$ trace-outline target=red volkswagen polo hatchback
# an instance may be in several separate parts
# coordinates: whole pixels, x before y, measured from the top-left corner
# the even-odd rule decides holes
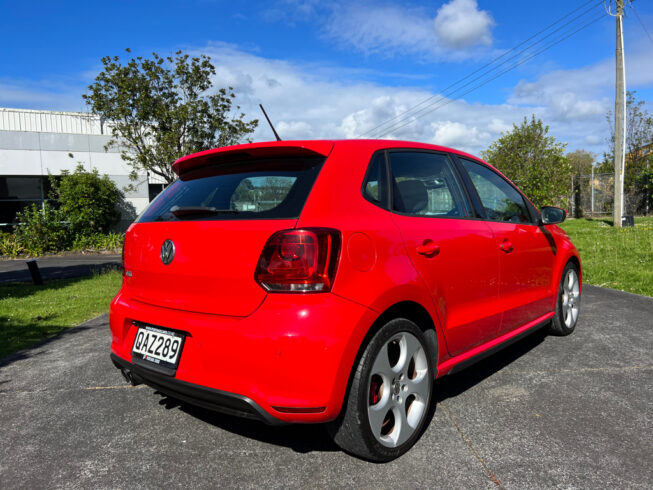
[[[434,378],[453,372],[544,325],[557,335],[571,334],[578,319],[581,289],[580,257],[566,234],[555,224],[565,220],[565,211],[547,206],[540,211],[501,173],[473,156],[447,148],[410,142],[348,140],[344,141],[289,141],[241,145],[202,152],[178,160],[173,167],[179,178],[158,196],[125,234],[123,287],[111,304],[112,360],[130,382],[146,384],[181,401],[269,423],[326,423],[335,441],[345,450],[369,460],[388,461],[406,452],[423,433],[433,399]]]

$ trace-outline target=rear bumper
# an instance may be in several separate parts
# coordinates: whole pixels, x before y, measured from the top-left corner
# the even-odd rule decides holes
[[[284,424],[266,412],[252,400],[244,396],[205,387],[192,384],[156,372],[125,360],[112,353],[111,358],[115,366],[119,369],[129,371],[135,379],[167,395],[179,400],[211,410],[250,419],[259,420],[272,425]]]
[[[307,423],[332,421],[340,412],[354,360],[367,330],[376,318],[376,313],[363,306],[330,293],[305,295],[269,294],[258,309],[248,317],[232,317],[182,311],[150,305],[132,300],[119,293],[111,304],[110,321],[112,336],[111,352],[115,365],[134,372],[147,384],[175,398],[207,408],[274,423],[292,422]],[[137,329],[134,321],[186,332],[187,336],[176,373],[164,373],[151,369],[131,357],[131,351]]]

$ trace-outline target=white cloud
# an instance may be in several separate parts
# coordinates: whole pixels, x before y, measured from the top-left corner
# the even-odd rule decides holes
[[[438,59],[459,59],[482,56],[487,53],[487,46],[492,44],[491,29],[494,23],[488,12],[479,10],[475,0],[453,0],[434,12],[426,8],[413,8],[401,3],[391,2],[327,2],[322,5],[323,11],[312,18],[318,25],[322,25],[322,33],[327,39],[335,41],[343,47],[353,48],[366,54],[389,56],[404,54],[427,56],[429,60]]]
[[[550,127],[550,134],[560,141],[569,143],[569,151],[581,148],[601,155],[605,148],[605,139],[609,131],[604,115],[612,106],[614,72],[611,59],[575,70],[555,70],[534,79],[520,81],[505,103],[492,104],[470,103],[463,100],[442,99],[447,105],[420,118],[403,118],[404,112],[434,94],[424,88],[385,86],[361,80],[369,78],[369,73],[315,64],[301,64],[275,59],[268,59],[227,44],[217,43],[195,50],[211,56],[217,71],[214,85],[218,87],[233,86],[241,112],[261,122],[252,137],[256,141],[267,141],[275,139],[257,105],[262,102],[283,139],[330,139],[359,137],[389,119],[398,117],[386,132],[378,130],[371,135],[448,145],[477,155],[502,133],[511,130],[513,123],[519,124],[533,113]],[[65,91],[62,86],[22,83],[5,79],[0,81],[0,106],[76,111],[84,108],[80,95],[84,89],[82,80]],[[653,86],[653,74],[648,67],[646,50],[631,52],[628,76],[633,88],[647,88]]]
[[[438,38],[446,47],[457,49],[466,48],[477,45],[490,45],[492,41],[491,29],[495,22],[489,12],[478,9],[477,0],[452,0],[438,9],[434,22],[435,31]]]
[[[217,68],[216,86],[232,85],[238,97],[238,102],[249,118],[257,117],[261,123],[252,137],[257,141],[272,140],[273,136],[257,105],[262,102],[283,139],[351,138],[360,136],[388,119],[398,116],[433,94],[420,88],[390,87],[355,80],[355,74],[341,71],[317,70],[311,65],[304,66],[280,60],[266,59],[223,44],[215,44],[201,50],[211,56]],[[451,101],[443,108],[418,119],[405,119],[413,123],[398,128],[401,118],[393,131],[377,134],[390,138],[421,141],[455,147],[477,155],[503,132],[511,130],[513,122],[518,124],[534,113],[551,127],[550,134],[564,142],[569,142],[569,149],[583,148],[601,154],[607,127],[604,118],[605,104],[597,111],[591,103],[594,99],[602,101],[601,90],[597,89],[594,97],[584,98],[578,94],[592,93],[580,84],[576,87],[576,96],[558,102],[540,97],[537,91],[556,93],[546,75],[535,82],[523,82],[514,92],[521,92],[520,96],[513,95],[509,102],[504,104],[477,104],[459,100]],[[592,84],[591,77],[581,76],[583,71],[591,74],[595,68],[588,67],[573,76]],[[565,72],[559,72],[558,80],[565,80]],[[530,85],[535,91],[523,89]]]
[[[332,11],[324,28],[324,32],[327,37],[334,39],[344,45],[353,47],[368,54],[372,53],[390,55],[400,52],[424,53],[434,51],[437,46],[437,40],[430,20],[423,12],[409,9],[398,5],[378,5],[354,3],[340,5]]]
[[[216,44],[202,50],[211,56],[218,69],[216,86],[233,85],[238,96],[238,101],[249,117],[256,117],[261,121],[253,139],[260,141],[273,139],[273,135],[260,113],[258,102],[264,104],[283,139],[322,138],[350,138],[359,137],[381,123],[397,116],[434,94],[426,90],[412,87],[390,87],[362,81],[356,71],[319,67],[263,58],[224,44]],[[448,105],[421,118],[407,118],[408,125],[398,127],[404,119],[398,118],[392,131],[371,133],[390,138],[421,141],[452,146],[477,155],[500,135],[534,114],[550,127],[550,134],[560,141],[567,142],[569,151],[581,148],[601,155],[605,148],[605,139],[609,130],[604,115],[613,105],[613,61],[609,59],[582,68],[551,71],[531,80],[522,80],[504,103],[494,104],[469,103],[462,100],[441,99]],[[627,75],[632,87],[650,87],[653,82],[653,72],[649,69],[646,50],[634,51],[630,55],[630,70]]]
[[[492,139],[492,135],[488,131],[483,131],[474,125],[469,125],[454,121],[441,121],[430,124],[436,130],[431,140],[431,143],[463,149],[477,149],[481,147],[487,146]]]
[[[584,121],[601,119],[614,104],[614,85],[615,75],[614,60],[609,59],[581,68],[566,70],[554,70],[543,75],[535,81],[520,80],[507,102],[522,105],[533,105],[547,108],[549,113],[557,120],[580,123]],[[635,49],[629,52],[626,78],[630,87],[653,85],[653,71],[650,67],[650,49]]]

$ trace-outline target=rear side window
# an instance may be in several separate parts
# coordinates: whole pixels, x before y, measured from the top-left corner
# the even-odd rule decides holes
[[[488,219],[494,221],[500,221],[518,223],[527,223],[531,221],[529,212],[521,195],[512,185],[499,175],[484,165],[465,159],[460,159],[478,193]]]
[[[364,196],[370,201],[375,204],[383,207],[386,205],[387,197],[387,184],[385,160],[385,155],[382,151],[373,156],[367,174],[363,190]]]
[[[250,160],[200,168],[185,173],[154,200],[138,221],[141,222],[191,220],[268,219],[289,219],[298,218],[325,159],[326,158],[284,158],[260,160]]]
[[[445,217],[466,217],[471,214],[451,162],[446,155],[437,153],[400,151],[389,153],[392,174],[393,210],[407,214],[422,216]]]

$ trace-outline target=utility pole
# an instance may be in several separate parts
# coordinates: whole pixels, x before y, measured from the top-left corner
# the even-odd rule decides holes
[[[625,121],[625,71],[623,37],[623,0],[617,0],[616,29],[616,86],[615,119],[614,162],[615,177],[614,181],[615,185],[614,193],[613,216],[613,226],[619,228],[622,226],[622,219],[624,208],[623,184],[625,164],[625,136],[626,132]]]

